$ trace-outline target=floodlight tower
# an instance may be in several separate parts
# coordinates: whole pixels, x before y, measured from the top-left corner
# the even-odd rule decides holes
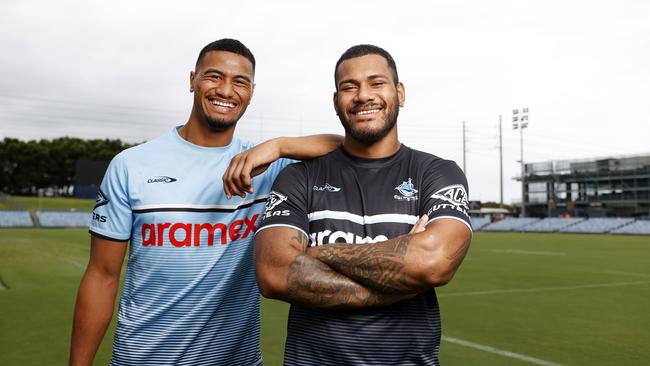
[[[512,113],[512,119],[513,129],[519,129],[520,133],[520,153],[521,175],[521,217],[525,217],[526,213],[525,206],[525,166],[524,161],[523,138],[523,130],[528,127],[529,117],[529,107],[522,108],[521,113],[520,113],[519,109],[514,109]]]

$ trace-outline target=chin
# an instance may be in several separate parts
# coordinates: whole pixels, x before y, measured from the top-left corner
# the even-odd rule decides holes
[[[222,132],[236,126],[238,120],[230,121],[223,120],[211,118],[206,118],[203,122],[209,129],[215,132]]]

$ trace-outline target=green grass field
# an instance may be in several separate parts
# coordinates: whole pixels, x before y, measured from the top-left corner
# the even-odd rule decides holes
[[[10,196],[0,200],[0,210],[15,210],[50,211],[55,210],[70,211],[68,210],[84,211],[88,212],[92,210],[95,203],[95,199],[83,199],[68,197],[46,197],[24,196]]]
[[[647,365],[650,360],[650,237],[628,236],[493,233],[477,233],[465,263],[451,284],[439,290],[444,338],[440,351],[443,365],[544,365]],[[75,293],[88,256],[88,235],[86,230],[58,229],[0,229],[0,277],[2,285],[0,292],[0,365],[66,365]],[[263,304],[262,348],[266,365],[280,365],[285,334],[287,307],[284,303],[265,300]],[[100,349],[96,365],[106,365],[110,356],[111,329]]]

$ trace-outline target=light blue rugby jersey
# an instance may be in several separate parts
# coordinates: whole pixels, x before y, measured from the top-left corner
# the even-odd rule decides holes
[[[167,134],[144,144],[125,150],[113,159],[102,182],[90,226],[91,234],[117,240],[131,240],[124,288],[119,303],[118,322],[113,345],[112,365],[258,365],[262,363],[259,347],[259,293],[255,279],[252,252],[252,241],[273,181],[279,171],[291,161],[283,159],[275,163],[263,174],[253,179],[254,194],[227,200],[223,191],[222,176],[232,157],[253,145],[236,139],[228,146],[221,148],[207,148],[194,145],[178,136],[177,127]]]

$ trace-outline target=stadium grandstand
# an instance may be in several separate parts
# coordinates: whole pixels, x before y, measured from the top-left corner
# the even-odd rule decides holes
[[[650,154],[644,155],[599,158],[576,160],[558,160],[525,164],[524,187],[524,202],[526,209],[526,216],[537,217],[646,217],[650,216]],[[515,178],[521,182],[521,177]],[[583,227],[576,225],[576,229]]]

